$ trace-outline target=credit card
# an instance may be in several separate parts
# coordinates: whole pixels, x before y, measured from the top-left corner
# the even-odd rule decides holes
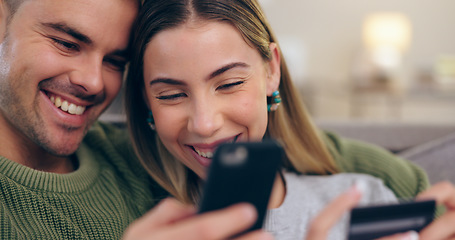
[[[433,220],[435,212],[436,204],[435,200],[429,200],[425,201],[418,201],[404,202],[396,204],[386,205],[367,206],[354,208],[351,212],[350,219],[350,223],[348,231],[348,240],[368,240],[405,232],[413,230],[419,232]]]

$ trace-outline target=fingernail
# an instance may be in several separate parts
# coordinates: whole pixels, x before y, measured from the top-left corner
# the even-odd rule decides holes
[[[419,240],[419,236],[417,232],[413,231],[410,231],[406,233],[406,237],[402,239],[405,240]]]
[[[354,184],[355,187],[357,191],[358,191],[362,194],[364,194],[365,193],[367,189],[367,185],[365,181],[361,180],[356,180]]]

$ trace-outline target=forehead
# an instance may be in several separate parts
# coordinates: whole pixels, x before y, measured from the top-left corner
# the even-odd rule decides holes
[[[189,58],[202,57],[214,58],[217,56],[224,58],[239,56],[247,57],[251,56],[252,52],[258,52],[245,39],[237,28],[231,24],[226,22],[212,21],[200,22],[194,22],[186,23],[182,25],[162,31],[155,35],[147,45],[146,53],[153,55],[161,53],[166,57],[170,57],[181,58],[183,55]]]
[[[123,35],[128,36],[133,22],[137,14],[138,8],[138,0],[28,0],[20,5],[13,17],[12,22],[21,22],[21,24],[28,24],[33,27],[37,26],[41,23],[58,23],[68,25],[87,35],[93,35],[96,39],[97,35],[101,41],[103,35],[114,37],[111,35]]]
[[[144,56],[144,64],[151,67],[144,67],[144,77],[147,78],[158,76],[165,77],[171,77],[181,79],[189,79],[191,77],[198,78],[202,75],[206,75],[223,66],[233,63],[243,63],[256,69],[256,67],[263,67],[264,62],[259,52],[248,43],[238,29],[229,23],[213,21],[209,21],[201,24],[184,24],[178,27],[165,30],[155,35],[148,44]]]

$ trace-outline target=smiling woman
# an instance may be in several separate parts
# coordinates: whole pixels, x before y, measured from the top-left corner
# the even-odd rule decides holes
[[[333,159],[323,142],[318,132],[313,128],[299,97],[293,86],[275,39],[257,3],[248,1],[194,1],[192,7],[183,1],[159,1],[145,4],[135,33],[134,52],[126,87],[126,101],[128,121],[140,156],[155,156],[160,163],[146,160],[148,166],[158,171],[152,175],[170,191],[183,200],[192,202],[197,199],[198,182],[186,180],[198,178],[175,158],[174,153],[183,159],[191,159],[195,149],[201,152],[213,151],[218,144],[238,136],[239,140],[246,141],[260,140],[265,134],[283,140],[287,149],[286,168],[321,174],[333,173],[338,171]],[[279,89],[284,107],[274,112],[267,113],[267,96],[271,97],[273,92]],[[148,124],[143,120],[149,117],[149,109],[152,110],[157,132],[150,132]],[[183,120],[187,122],[183,126],[194,135],[184,137],[184,132],[175,130]],[[180,84],[155,84],[157,79],[170,79]],[[150,101],[144,102],[143,95],[136,93],[140,88]],[[149,140],[159,137],[157,146]],[[202,176],[205,168],[200,168],[197,175]],[[143,67],[143,62],[152,67]],[[158,158],[158,147],[161,153]],[[155,35],[157,29],[161,33]],[[268,124],[269,120],[275,124]]]

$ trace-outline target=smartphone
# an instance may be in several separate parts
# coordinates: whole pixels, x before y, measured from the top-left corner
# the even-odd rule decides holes
[[[262,228],[273,184],[279,170],[284,152],[281,146],[278,142],[271,140],[266,140],[262,142],[231,143],[220,145],[215,152],[208,173],[199,207],[199,213],[207,212],[224,208],[237,203],[244,202],[248,202],[255,206],[258,214],[257,220],[253,226],[245,232]]]
[[[391,235],[398,233],[404,233],[412,230],[419,232],[433,220],[437,203],[433,200],[428,200],[426,201],[408,201],[400,203],[388,205],[359,207],[355,208],[351,211],[349,228],[348,233],[348,240],[359,240],[374,239]]]

